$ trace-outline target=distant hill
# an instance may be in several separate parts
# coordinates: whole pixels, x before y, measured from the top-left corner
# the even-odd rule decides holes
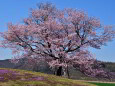
[[[10,62],[10,59],[5,59],[7,60],[0,60],[0,68],[14,68],[15,66],[15,64]]]
[[[42,62],[38,63],[38,65],[33,66],[28,64],[26,61],[28,60],[24,59],[20,59],[20,61],[16,64],[11,62],[11,59],[7,59],[5,60],[0,60],[0,68],[9,68],[18,69],[29,70],[33,71],[46,73],[51,74],[52,72],[49,67],[45,62]]]
[[[104,62],[105,66],[105,68],[111,71],[111,72],[115,72],[115,62]]]
[[[7,60],[0,60],[0,68],[9,68],[18,69],[29,70],[39,72],[50,74],[53,74],[53,72],[49,67],[47,64],[48,63],[42,62],[41,62],[37,65],[35,65],[33,66],[26,63],[27,60],[26,59],[22,59],[18,62],[20,63],[15,64],[10,62],[10,59],[5,59]],[[71,70],[69,70],[70,74],[70,77],[73,79],[88,80],[101,80],[101,79],[97,78],[99,79],[95,78],[88,77],[83,74],[79,71],[75,70],[77,69],[71,68]],[[103,64],[106,70],[110,70],[110,72],[115,72],[115,63],[111,62],[103,62]],[[102,80],[106,80],[107,79],[103,79]]]

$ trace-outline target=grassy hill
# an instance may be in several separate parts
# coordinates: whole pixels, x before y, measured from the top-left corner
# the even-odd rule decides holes
[[[34,72],[22,70],[12,69],[8,69],[0,68],[0,86],[96,86],[96,85],[86,82],[82,81],[78,81],[64,78],[55,76],[54,75],[50,75],[37,72]]]
[[[26,59],[19,60],[21,61],[17,64],[14,64],[10,62],[10,59],[6,59],[8,60],[0,60],[0,68],[7,68],[18,69],[29,70],[39,72],[50,74],[54,74],[53,73],[52,69],[51,71],[48,65],[44,62],[42,62],[34,66],[30,66],[29,64],[25,63],[26,61]],[[103,81],[111,81],[109,79],[95,78],[88,77],[83,74],[79,71],[71,67],[70,69],[72,70],[69,70],[70,74],[70,78],[72,79],[79,80],[86,80],[95,81],[93,80],[98,81],[100,81],[98,80]],[[115,63],[109,62],[103,62],[104,66],[105,64],[105,69],[108,70],[112,71],[110,72],[115,72]],[[114,81],[115,81],[115,80],[111,80]]]

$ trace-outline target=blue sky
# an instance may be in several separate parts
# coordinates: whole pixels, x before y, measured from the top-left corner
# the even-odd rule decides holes
[[[60,9],[67,8],[75,8],[83,10],[90,16],[94,16],[95,17],[100,18],[101,23],[107,25],[115,25],[115,0],[1,0],[0,3],[0,32],[3,32],[7,30],[7,24],[8,22],[19,23],[21,22],[23,18],[28,17],[30,11],[28,10],[31,8],[36,8],[36,4],[40,2],[50,2],[57,6],[56,7]],[[107,44],[107,46],[102,46],[100,50],[93,49],[91,48],[90,50],[98,60],[106,61],[110,61],[115,62],[115,40]],[[12,57],[11,52],[11,50],[7,49],[0,48],[0,59],[8,59]]]

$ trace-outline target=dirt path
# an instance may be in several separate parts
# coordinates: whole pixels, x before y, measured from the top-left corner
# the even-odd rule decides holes
[[[81,81],[86,82],[92,82],[103,83],[115,83],[115,82],[111,82],[103,81],[90,81],[82,80],[78,80],[76,81],[80,81],[83,82]]]

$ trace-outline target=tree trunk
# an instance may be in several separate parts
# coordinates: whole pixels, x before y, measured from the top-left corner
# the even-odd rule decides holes
[[[54,75],[56,75],[56,66],[54,69]]]
[[[67,74],[68,78],[70,78],[69,69],[67,64]]]
[[[62,66],[60,66],[57,70],[56,76],[57,75],[58,76],[62,76]]]

